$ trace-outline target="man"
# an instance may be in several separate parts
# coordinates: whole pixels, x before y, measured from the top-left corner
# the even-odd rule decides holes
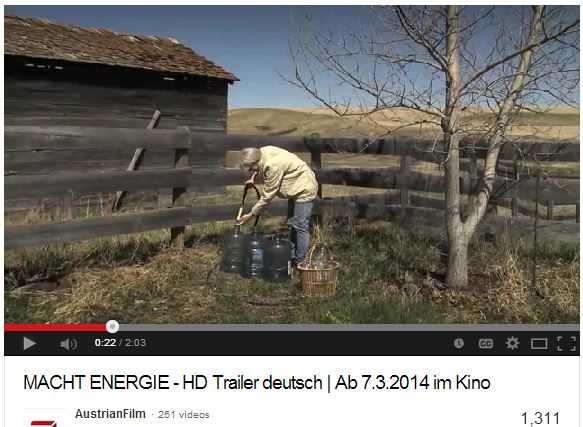
[[[263,183],[264,187],[262,196],[249,213],[242,216],[239,221],[240,226],[250,220],[253,216],[257,216],[273,199],[276,195],[282,198],[288,199],[288,225],[291,229],[291,239],[295,247],[295,253],[291,262],[296,264],[303,261],[309,248],[310,240],[309,221],[312,213],[313,203],[318,191],[318,184],[314,173],[307,164],[294,154],[274,146],[267,146],[260,148],[245,148],[240,155],[240,168],[254,173],[246,184],[254,184],[258,174]]]

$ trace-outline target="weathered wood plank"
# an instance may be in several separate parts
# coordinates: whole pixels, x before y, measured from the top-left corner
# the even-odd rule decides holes
[[[445,201],[441,199],[430,198],[417,195],[411,195],[411,206],[430,209],[443,210],[445,209]],[[535,209],[524,206],[519,204],[517,207],[517,213],[525,216],[534,217],[535,213]],[[566,215],[553,215],[552,220],[556,221],[575,220],[576,218],[576,214],[568,214]],[[510,209],[513,207],[512,199],[496,199],[496,205]],[[548,215],[539,214],[539,219],[549,219]]]
[[[170,84],[164,87],[153,88],[151,84],[140,87],[117,87],[105,84],[85,84],[81,82],[67,81],[58,81],[39,78],[31,78],[23,79],[8,75],[5,78],[5,100],[23,100],[82,105],[128,105],[140,107],[163,109],[167,107],[179,106],[183,108],[203,109],[226,108],[227,102],[226,90],[215,91],[209,90],[208,85],[202,86],[198,89],[174,90]]]
[[[173,91],[181,93],[188,92],[220,93],[226,95],[228,83],[226,80],[196,76],[186,76],[181,73],[172,73],[150,70],[114,67],[92,63],[84,63],[45,59],[33,60],[32,62],[61,67],[58,72],[26,66],[31,63],[31,57],[17,56],[10,55],[5,59],[5,76],[24,81],[34,81],[48,84],[53,83],[81,84],[87,86],[119,88],[120,82],[124,83],[122,88]],[[174,78],[170,81],[164,78]]]
[[[53,150],[91,149],[114,150],[134,150],[141,147],[146,148],[166,148],[173,149],[190,147],[190,134],[185,132],[165,130],[127,129],[109,129],[105,128],[42,126],[4,126],[4,151]]]
[[[322,138],[325,153],[337,153],[341,152],[367,154],[408,155],[420,160],[431,161],[440,160],[430,151],[435,141],[427,139],[399,137],[390,139],[382,139],[374,141],[345,138]],[[239,150],[248,146],[276,145],[294,152],[305,152],[308,145],[313,142],[310,138],[246,135],[209,135],[202,133],[193,134],[193,138],[197,139],[201,151],[213,151],[223,153],[230,150]],[[536,152],[541,160],[554,161],[577,161],[579,154],[579,143],[555,143],[526,141],[505,146],[499,159],[512,159],[517,148],[521,150],[521,155],[526,159],[530,158]],[[464,156],[474,156],[478,158],[484,158],[487,150],[484,146],[480,146],[475,140],[467,140],[461,144],[466,147],[459,155]],[[435,148],[438,152],[444,148],[438,144]],[[543,160],[540,153],[549,153]]]
[[[371,220],[380,220],[414,225],[419,224],[443,226],[444,218],[434,210],[413,207],[390,206],[359,203],[348,204],[323,201],[334,216],[347,216],[346,208],[349,208],[351,216]],[[532,237],[533,219],[523,217],[513,218],[487,214],[480,225],[480,230],[491,230],[521,237]],[[539,232],[545,240],[555,240],[579,242],[579,225],[575,222],[539,220]],[[335,209],[334,204],[344,209]]]
[[[546,219],[549,220],[553,220],[554,218],[554,212],[553,207],[554,209],[554,204],[553,200],[547,200],[547,214]]]
[[[405,207],[397,205],[390,205],[358,202],[354,203],[339,203],[333,199],[331,200],[322,200],[320,206],[329,210],[334,215],[345,216],[347,208],[351,215],[357,218],[364,219],[371,221],[385,221],[411,224],[422,223],[428,223],[436,225],[443,225],[443,216],[432,209],[426,209],[414,207]]]
[[[22,175],[69,172],[114,170],[121,171],[127,169],[127,159],[132,157],[133,151],[68,150],[59,151],[51,150],[42,150],[44,151],[5,152],[4,175]],[[174,150],[166,149],[150,149],[145,152],[140,165],[140,170],[172,168],[174,160]],[[222,157],[217,155],[200,157],[196,159],[190,159],[190,166],[195,167],[209,168],[211,167],[222,168],[224,161]]]
[[[420,191],[440,193],[445,192],[445,179],[441,176],[417,173],[401,174],[396,170],[391,168],[384,169],[370,168],[339,168],[317,171],[316,173],[324,184],[346,185],[360,187],[395,189],[408,189],[412,191]],[[574,204],[579,198],[579,181],[571,180],[551,180],[541,182],[540,197],[540,202],[545,204],[547,200],[553,200],[557,204]],[[536,181],[527,179],[521,181],[497,179],[494,185],[493,197],[497,198],[514,196],[526,199],[534,199],[536,195]],[[460,178],[460,188],[461,194],[471,194],[472,180],[468,178]]]
[[[99,161],[112,163],[116,161],[125,163],[125,170],[129,160],[135,151],[126,149],[106,150],[93,150],[66,150],[60,151],[50,150],[28,151],[5,151],[4,155],[5,173],[8,166],[14,167],[24,163],[53,163],[86,162],[95,162]],[[174,149],[152,149],[147,151],[140,165],[140,169],[147,161],[155,164],[160,163],[160,157],[165,162],[167,167],[173,167]],[[60,171],[56,167],[54,171]]]
[[[53,163],[39,162],[29,162],[5,164],[5,175],[23,175],[48,174],[74,172],[107,171],[123,171],[127,169],[127,161],[119,159],[115,160],[93,160],[71,161],[63,161],[57,160]],[[169,169],[171,160],[166,154],[160,158],[155,158],[154,155],[150,156],[146,155],[140,170]]]
[[[409,174],[411,165],[411,156],[401,156],[400,161],[400,165],[399,174]],[[400,204],[405,207],[410,205],[410,195],[409,190],[407,185],[401,189],[400,194]]]
[[[579,198],[579,181],[569,180],[555,180],[549,181],[541,182],[540,186],[539,203],[545,203],[549,200],[553,201],[558,205],[574,204]],[[508,197],[511,195],[516,195],[518,199],[525,199],[536,200],[536,180],[525,180],[517,182],[509,180],[496,180],[493,193],[495,197]],[[464,194],[469,194],[465,191]]]
[[[127,171],[131,171],[137,169],[140,165],[143,159],[145,153],[145,149],[140,147],[136,149],[130,162],[127,168]],[[126,192],[122,190],[117,192],[113,201],[110,208],[110,213],[117,209],[119,204],[122,200],[125,193]],[[146,129],[149,130],[153,130],[157,126],[161,113],[159,110],[155,110],[152,118]]]
[[[79,127],[74,129],[42,127],[21,127],[9,126],[5,128],[6,145],[5,150],[14,151],[21,151],[33,149],[87,149],[94,148],[111,149],[116,147],[135,148],[141,144],[148,144],[147,148],[187,148],[183,139],[179,138],[180,142],[175,140],[175,134],[162,130],[154,132],[148,137],[144,136],[144,130],[132,129],[119,129],[111,130]],[[266,145],[276,145],[293,152],[306,152],[313,141],[309,138],[278,136],[234,135],[209,132],[191,133],[193,154],[219,154],[223,156],[230,150],[238,150],[250,146],[258,147]],[[409,138],[373,141],[350,139],[337,139],[323,138],[324,151],[329,153],[340,152],[349,152],[367,154],[379,154],[408,155],[430,161],[435,160],[429,150],[433,145],[433,141]],[[579,144],[571,143],[522,142],[505,146],[500,159],[516,157],[516,146],[521,150],[521,158],[528,159],[531,154],[536,153],[539,159],[549,161],[576,161],[579,157]],[[475,155],[479,159],[485,152],[483,148],[472,146],[471,150],[462,150],[461,155]],[[21,133],[26,131],[26,138]],[[547,153],[544,157],[541,153]]]
[[[149,119],[145,117],[141,118],[104,116],[76,117],[67,116],[57,119],[44,116],[21,116],[5,115],[4,118],[5,125],[16,126],[61,126],[84,127],[94,127],[123,129],[126,128],[136,128],[143,129],[147,124]],[[221,121],[211,122],[195,120],[184,120],[180,118],[172,117],[167,117],[161,123],[158,129],[163,130],[163,129],[174,130],[179,126],[183,125],[188,126],[192,131],[211,132],[216,132],[225,133],[227,126],[226,119]]]
[[[145,117],[141,118],[131,117],[96,116],[86,117],[74,117],[66,116],[59,118],[36,115],[19,116],[13,115],[5,115],[4,120],[5,126],[56,126],[79,127],[93,127],[123,129],[128,128],[134,128],[143,129],[147,124],[149,120]],[[167,118],[159,127],[159,129],[166,129],[175,130],[178,122],[175,118]]]
[[[22,225],[5,227],[4,244],[5,250],[12,250],[26,247],[71,242],[123,234],[135,233],[165,228],[170,228],[199,223],[228,220],[233,220],[240,205],[222,205],[218,206],[164,209],[134,214],[126,214],[36,225]],[[277,201],[270,204],[266,211],[273,215],[284,215],[287,211],[287,201]],[[245,207],[250,210],[250,204]]]
[[[397,188],[396,178],[398,175],[399,168],[389,168],[383,169],[373,168],[369,169],[363,168],[331,168],[315,171],[318,178],[323,184],[340,185],[374,188],[378,188],[393,189]]]
[[[411,205],[414,207],[419,207],[440,210],[445,210],[445,200],[441,199],[427,197],[416,195],[411,195]]]
[[[36,116],[43,115],[58,118],[66,116],[81,117],[104,116],[144,118],[151,116],[152,106],[157,105],[162,108],[160,104],[156,102],[142,105],[134,105],[127,103],[119,103],[103,102],[99,104],[65,103],[52,100],[48,101],[33,97],[27,100],[21,95],[18,99],[6,100],[4,114],[14,116]],[[175,105],[165,105],[163,118],[179,118],[212,122],[215,121],[226,120],[227,111],[218,106],[214,108],[210,104],[205,107],[204,103],[195,107],[182,107]],[[179,102],[179,98],[174,101]]]
[[[187,190],[187,186],[175,186],[172,190],[172,208],[185,207],[185,198]],[[179,227],[174,227],[170,229],[170,243],[179,247],[184,247],[184,242],[185,226],[181,226]],[[176,169],[184,168],[188,166],[189,160],[189,150],[185,149],[177,149],[175,153],[175,158],[174,165]],[[180,130],[188,132],[188,128],[183,128]]]
[[[181,186],[187,186],[191,179],[191,168],[186,168],[179,169],[138,171],[107,171],[83,172],[56,174],[12,176],[6,176],[4,180],[5,186],[5,198],[31,197],[29,198],[53,197],[68,194],[91,194],[103,192],[111,192],[119,190],[137,190]]]
[[[558,162],[539,162],[541,171],[541,177],[564,179],[579,179],[580,173],[580,167],[579,162],[565,162],[556,163]],[[526,175],[533,179],[537,177],[539,165],[533,163],[528,161],[527,162],[519,161],[519,171],[521,175]],[[496,168],[497,175],[507,177],[515,177],[515,172],[513,162],[505,161],[500,161]],[[469,172],[471,168],[471,159],[463,159],[460,162],[460,170]],[[483,165],[478,165],[478,174],[483,175]]]
[[[243,185],[248,177],[245,172],[239,169],[214,169],[192,168],[191,179],[189,187],[202,189],[207,188],[210,186]]]
[[[315,171],[322,169],[322,150],[321,152],[322,145],[318,142],[315,146],[311,147],[310,154],[310,165],[311,169]],[[322,183],[318,181],[318,188],[317,195],[320,199],[322,196]]]
[[[244,181],[244,174],[239,169],[195,169],[186,168],[179,170],[165,169],[142,171],[118,171],[12,176],[5,177],[5,198],[26,197],[46,197],[59,196],[73,192],[79,194],[116,191],[122,189],[129,190],[167,188],[185,186],[196,188],[207,186],[211,183],[216,186],[229,185],[237,185]],[[418,173],[401,174],[393,168],[382,169],[374,168],[368,169],[338,168],[332,169],[315,170],[321,183],[373,188],[400,189],[440,193],[445,189],[444,177]],[[553,200],[556,205],[577,203],[579,196],[579,181],[571,180],[542,181],[539,199],[540,203],[544,203],[548,200]],[[536,195],[536,180],[526,180],[520,181],[497,179],[494,186],[493,198],[516,197],[527,199],[534,199]],[[470,194],[472,181],[468,178],[460,178],[461,194]]]

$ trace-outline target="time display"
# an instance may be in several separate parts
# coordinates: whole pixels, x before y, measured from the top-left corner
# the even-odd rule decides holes
[[[147,347],[147,340],[144,338],[95,338],[94,343],[95,347]]]

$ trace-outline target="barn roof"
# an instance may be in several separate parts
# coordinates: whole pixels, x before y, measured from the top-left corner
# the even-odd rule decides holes
[[[4,17],[5,28],[4,54],[10,55],[85,63],[91,63],[175,73],[210,77],[231,81],[238,80],[236,76],[174,39],[169,38],[118,33],[110,30],[83,27],[54,23],[47,20],[10,15]]]

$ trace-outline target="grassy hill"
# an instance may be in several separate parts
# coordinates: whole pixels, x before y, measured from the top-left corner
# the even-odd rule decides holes
[[[229,110],[229,133],[238,134],[282,135],[310,135],[316,132],[322,136],[366,138],[377,137],[386,133],[388,129],[395,129],[408,121],[416,120],[422,117],[413,117],[411,112],[402,110],[390,113],[376,113],[368,120],[359,120],[354,117],[337,117],[330,110],[312,108],[298,109],[272,108],[244,108]],[[510,133],[514,135],[527,136],[536,135],[541,138],[564,139],[579,139],[579,109],[561,108],[544,113],[524,112],[517,117]],[[430,124],[397,130],[394,135],[421,136],[435,136],[438,132],[438,127]],[[491,122],[491,115],[485,112],[476,111],[465,116],[465,122],[475,127]]]
[[[229,133],[273,135],[310,135],[315,132],[325,136],[368,137],[383,130],[380,127],[376,129],[368,123],[362,123],[346,118],[339,118],[332,115],[318,112],[296,111],[287,109],[269,108],[253,108],[251,109],[235,109],[229,111]]]

